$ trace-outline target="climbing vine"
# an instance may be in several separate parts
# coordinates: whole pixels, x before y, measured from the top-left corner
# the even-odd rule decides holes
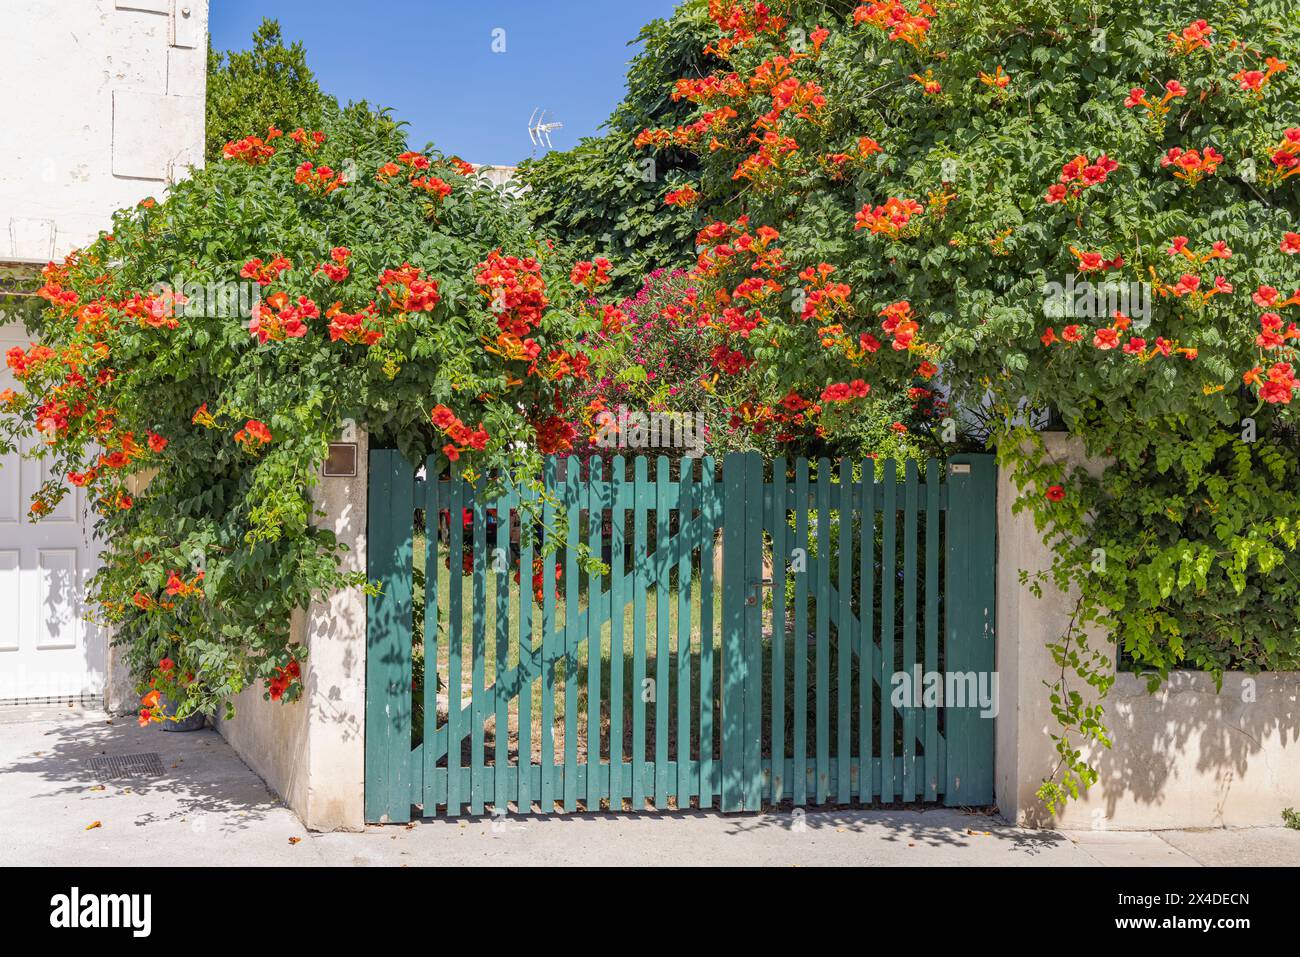
[[[272,699],[294,700],[301,692],[303,648],[291,642],[290,613],[335,587],[368,587],[363,576],[340,572],[338,542],[317,521],[310,494],[329,443],[349,419],[417,461],[432,453],[470,477],[536,469],[542,456],[571,450],[580,416],[574,393],[588,377],[589,351],[577,341],[602,327],[597,294],[608,279],[590,263],[569,264],[527,235],[508,199],[455,157],[410,149],[387,117],[352,108],[319,130],[270,128],[226,143],[220,160],[177,185],[164,203],[148,199],[116,216],[110,233],[43,272],[45,312],[31,322],[39,343],[11,349],[4,359],[20,385],[0,394],[0,451],[23,446],[46,462],[49,477],[30,502],[36,520],[72,494],[90,502],[106,552],[90,591],[96,616],[116,630],[139,686],[141,723],[213,711],[251,683]]]
[[[693,181],[664,183],[663,203],[698,210],[710,221],[696,238],[705,272],[742,264],[713,333],[716,382],[756,431],[775,426],[782,441],[835,433],[872,394],[886,393],[901,380],[919,400],[949,401],[935,411],[960,433],[995,446],[1052,551],[1053,567],[1024,581],[1077,594],[1069,629],[1047,643],[1060,675],[1048,683],[1059,763],[1039,794],[1052,809],[1094,781],[1088,746],[1109,744],[1102,701],[1118,666],[1144,671],[1153,688],[1173,669],[1295,668],[1300,657],[1296,586],[1297,452],[1291,408],[1300,288],[1300,125],[1292,64],[1300,47],[1300,18],[1283,2],[902,2],[847,4],[710,1],[717,32],[706,51],[723,65],[677,79],[670,96],[697,109],[671,127],[648,124],[635,138],[641,149],[694,152],[699,166]],[[1050,414],[1097,461],[1091,473],[1054,458],[1033,424]],[[802,284],[781,283],[763,249],[779,234],[783,259]]]

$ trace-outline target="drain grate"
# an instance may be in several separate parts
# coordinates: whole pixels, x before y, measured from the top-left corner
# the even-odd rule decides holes
[[[99,781],[115,779],[147,777],[160,777],[164,775],[164,769],[159,754],[155,752],[137,754],[95,756],[87,762]]]

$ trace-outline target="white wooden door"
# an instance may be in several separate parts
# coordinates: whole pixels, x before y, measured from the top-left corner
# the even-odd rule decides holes
[[[47,463],[25,458],[16,453],[0,456],[0,702],[28,701],[33,703],[102,695],[105,675],[105,641],[100,629],[86,620],[85,587],[96,567],[97,553],[88,530],[85,495],[79,488],[67,496],[54,512],[34,524],[26,517],[32,494],[49,473]],[[0,356],[14,345],[29,346],[30,340],[21,324],[0,324]],[[15,385],[10,368],[0,364],[0,391]]]

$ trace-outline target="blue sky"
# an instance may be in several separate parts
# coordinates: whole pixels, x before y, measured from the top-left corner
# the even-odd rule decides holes
[[[416,148],[431,140],[440,149],[474,162],[512,165],[534,153],[526,129],[534,107],[546,107],[565,127],[552,133],[553,147],[567,150],[581,137],[594,134],[623,96],[627,61],[637,48],[627,46],[645,22],[670,14],[674,0],[283,0],[211,0],[210,33],[217,50],[248,48],[254,30],[264,16],[280,20],[286,42],[303,41],[309,64],[323,88],[343,101],[365,99],[372,104],[391,107],[396,118],[410,123],[410,141]],[[493,52],[494,35],[504,41],[505,52]]]

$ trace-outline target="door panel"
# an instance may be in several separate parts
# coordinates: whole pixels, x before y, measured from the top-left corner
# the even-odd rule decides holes
[[[50,516],[32,523],[26,513],[32,495],[50,474],[48,461],[37,461],[13,453],[0,457],[0,701],[79,697],[102,694],[105,674],[105,640],[98,627],[85,620],[84,589],[96,567],[97,549],[89,535],[84,495],[74,489]],[[16,345],[27,348],[31,340],[19,324],[0,325],[0,354]],[[15,387],[12,371],[0,366],[0,390]]]

